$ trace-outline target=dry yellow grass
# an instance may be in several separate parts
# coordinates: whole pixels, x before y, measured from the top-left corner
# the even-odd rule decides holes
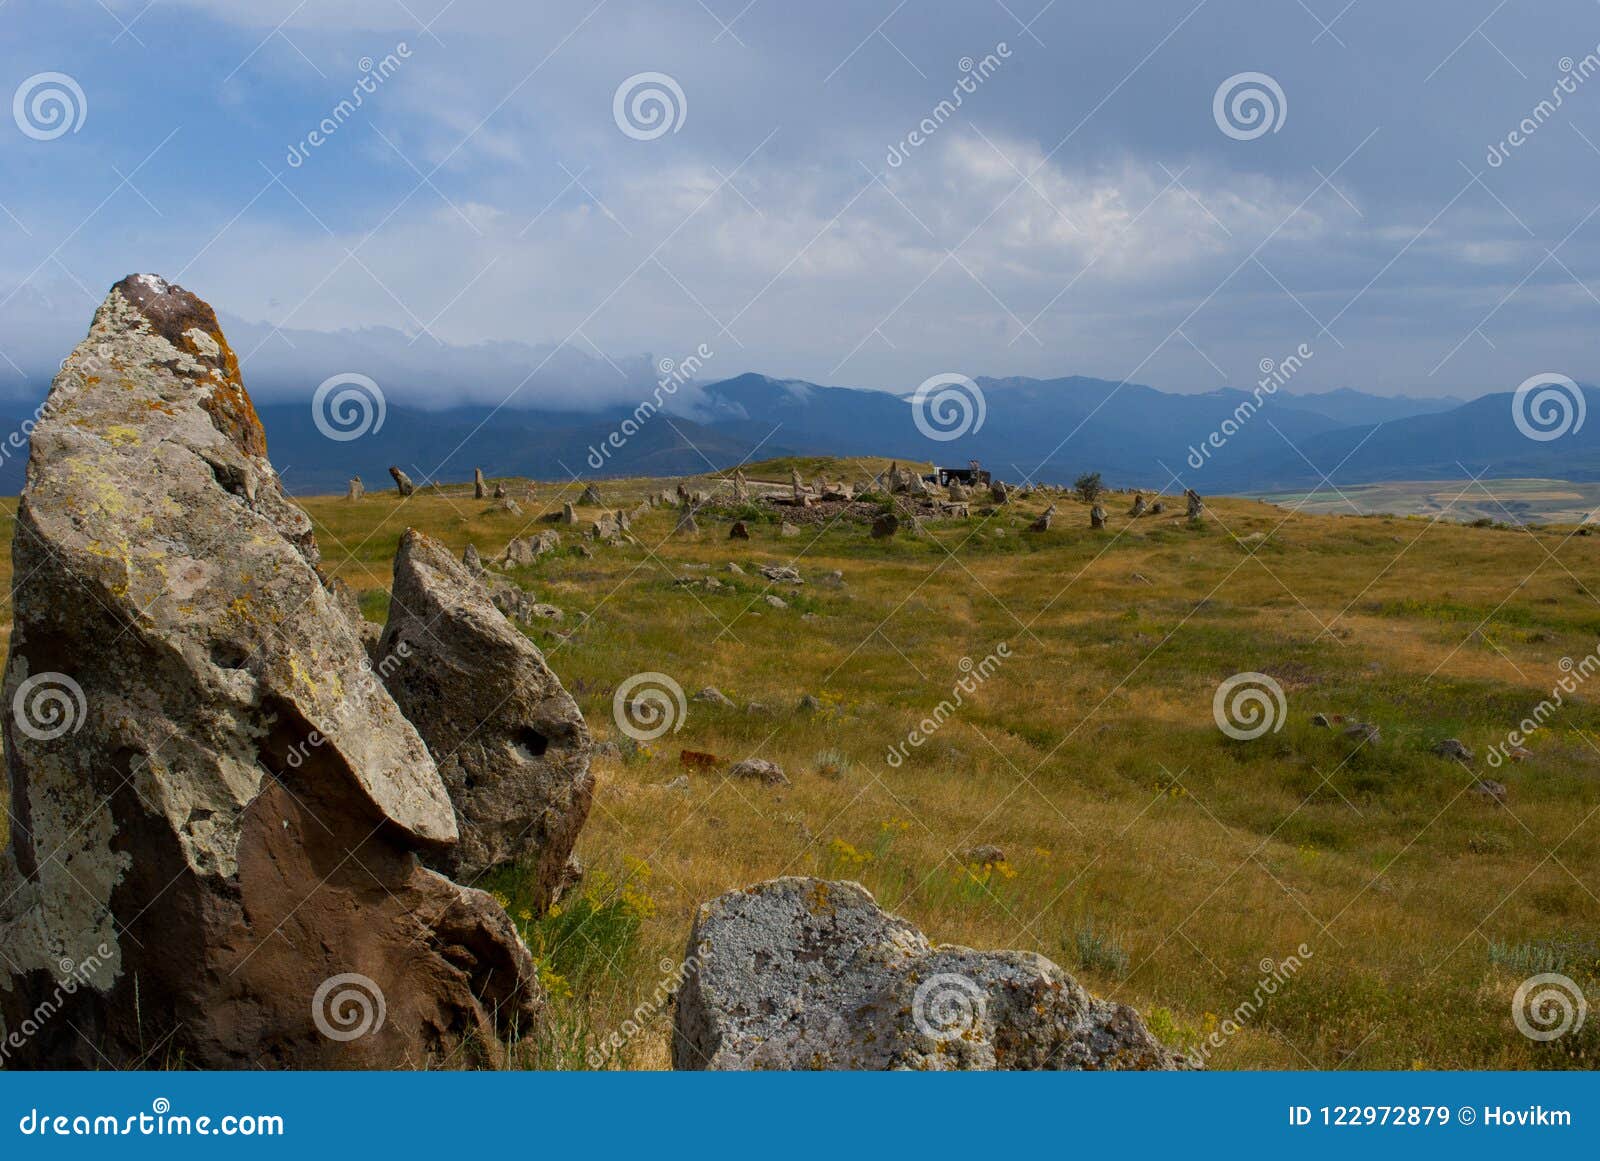
[[[881,543],[853,523],[780,539],[776,523],[752,523],[752,542],[728,542],[725,524],[703,518],[699,535],[675,537],[670,510],[635,521],[636,545],[568,553],[582,538],[564,529],[563,551],[515,577],[569,616],[532,632],[600,738],[627,742],[612,717],[612,690],[636,672],[667,673],[689,693],[713,684],[740,705],[731,711],[691,701],[680,731],[596,764],[601,788],[579,851],[592,872],[586,908],[605,907],[625,891],[636,934],[594,936],[600,969],[554,984],[555,1028],[538,1061],[577,1065],[636,1012],[644,1026],[609,1063],[639,1068],[664,1066],[669,1013],[653,1002],[666,962],[681,958],[695,906],[725,890],[784,873],[856,878],[939,941],[1037,950],[1059,961],[1095,991],[1136,1005],[1166,1037],[1192,1048],[1228,1021],[1273,964],[1298,955],[1299,969],[1210,1056],[1211,1067],[1594,1067],[1600,1058],[1595,1028],[1542,1045],[1517,1033],[1510,1013],[1514,988],[1551,955],[1598,1000],[1600,717],[1581,689],[1531,741],[1529,761],[1489,771],[1482,758],[1562,677],[1561,658],[1591,654],[1600,634],[1600,538],[1377,517],[1301,516],[1251,501],[1217,500],[1198,529],[1180,514],[1126,519],[1127,496],[1110,496],[1111,529],[1091,533],[1084,505],[1060,499],[1055,531],[1027,533],[1042,498]],[[329,568],[363,594],[367,615],[381,619],[395,543],[406,525],[489,556],[581,489],[541,483],[532,502],[518,518],[465,493],[307,499]],[[1287,693],[1284,727],[1250,742],[1225,738],[1211,712],[1218,683],[1243,670],[1270,673]],[[886,758],[976,664],[1006,643],[1010,654],[924,744]],[[750,755],[781,763],[793,784],[778,790],[722,779],[721,768]],[[1377,723],[1383,737],[1368,747],[1310,722],[1318,711]],[[795,563],[809,583],[771,587],[790,607],[769,607],[756,563]],[[631,509],[663,480],[601,483],[609,507]],[[718,770],[689,772],[688,792],[669,789],[683,748],[720,756]],[[587,937],[582,927],[529,920],[545,951]],[[1446,736],[1479,752],[1475,772],[1429,753]],[[1468,791],[1478,773],[1508,784],[1509,807],[1491,806]],[[962,853],[984,842],[1004,848],[1004,866],[971,867]],[[680,576],[712,576],[730,586],[716,592],[673,585]],[[838,568],[844,588],[816,583]]]

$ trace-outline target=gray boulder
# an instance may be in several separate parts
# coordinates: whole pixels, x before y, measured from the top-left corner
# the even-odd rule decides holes
[[[755,758],[747,758],[733,765],[728,772],[729,777],[758,781],[768,785],[789,785],[789,780],[780,765],[766,760]]]
[[[561,541],[560,533],[551,530],[546,530],[537,534],[511,540],[496,562],[501,568],[512,568],[529,566],[542,556],[554,551],[560,547]]]
[[[429,751],[369,667],[357,624],[324,579],[310,518],[287,498],[268,459],[264,434],[212,309],[184,289],[145,274],[117,283],[55,380],[36,429],[13,542],[15,621],[6,678],[5,742],[13,822],[0,873],[0,1042],[29,1026],[41,1003],[59,1006],[6,1060],[11,1067],[148,1067],[172,1059],[196,1068],[456,1067],[499,1059],[504,1034],[537,1023],[540,1004],[532,959],[499,904],[420,865],[457,842],[456,817]],[[349,1036],[351,980],[386,1014]]]
[[[442,872],[470,880],[501,866],[517,865],[525,869],[540,908],[552,901],[592,800],[591,737],[577,706],[535,646],[492,605],[480,581],[439,542],[408,528],[395,558],[389,617],[379,649],[381,656],[401,659],[385,672],[385,685],[432,752],[454,809],[461,840],[429,861]]]
[[[397,466],[393,465],[388,470],[395,483],[399,496],[408,497],[414,494],[414,485],[408,475]]]
[[[689,941],[685,975],[676,995],[672,1058],[675,1069],[914,1069],[925,1070],[1170,1069],[1186,1067],[1182,1058],[1155,1039],[1132,1008],[1092,997],[1058,966],[1038,954],[932,945],[913,925],[880,909],[860,884],[794,877],[777,879],[726,894],[700,907]]]

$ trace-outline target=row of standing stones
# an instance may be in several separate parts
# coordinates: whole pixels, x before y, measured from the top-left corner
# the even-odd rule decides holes
[[[4,736],[12,830],[0,864],[0,1040],[8,1067],[479,1067],[515,1063],[515,1040],[537,1029],[546,1007],[532,956],[499,902],[467,884],[489,870],[515,865],[544,907],[561,891],[593,795],[592,740],[578,708],[535,645],[494,605],[483,572],[411,529],[396,555],[389,621],[378,636],[364,627],[350,591],[323,569],[309,517],[284,494],[235,359],[208,304],[154,275],[134,275],[115,285],[54,382],[36,429],[13,542],[15,623],[6,673]],[[672,1060],[678,1068],[1174,1068],[1185,1062],[1154,1039],[1132,1009],[1093,997],[1039,955],[935,946],[856,885],[790,877],[731,891],[698,909],[674,1006]],[[339,1013],[319,1010],[331,983],[356,975],[377,988],[382,1016],[357,1038],[338,1032]],[[30,727],[26,704],[46,674],[82,690],[68,729]]]

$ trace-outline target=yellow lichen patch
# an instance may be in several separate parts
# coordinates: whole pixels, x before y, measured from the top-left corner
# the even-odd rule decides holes
[[[141,440],[139,430],[129,425],[115,425],[106,429],[103,434],[106,441],[117,447],[140,444]]]

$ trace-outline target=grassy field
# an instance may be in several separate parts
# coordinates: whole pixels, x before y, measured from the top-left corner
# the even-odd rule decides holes
[[[730,888],[784,873],[856,878],[940,942],[1040,950],[1098,992],[1137,1006],[1159,1034],[1222,1068],[1508,1068],[1600,1066],[1600,1017],[1548,1044],[1518,1034],[1512,994],[1531,973],[1559,969],[1600,1001],[1600,708],[1581,686],[1526,743],[1530,758],[1490,770],[1483,759],[1600,640],[1600,541],[1565,530],[1472,527],[1418,518],[1306,516],[1247,500],[1216,500],[1198,527],[1181,514],[1127,519],[1128,496],[1109,497],[1110,529],[1091,532],[1084,504],[1062,499],[1050,533],[1027,532],[1042,497],[878,542],[860,524],[808,527],[786,539],[772,518],[750,518],[752,541],[728,541],[725,523],[702,517],[700,533],[676,537],[669,509],[634,522],[637,544],[578,553],[579,536],[514,578],[567,615],[531,631],[601,739],[619,742],[621,757],[599,760],[596,804],[579,846],[589,877],[556,915],[525,912],[514,874],[494,881],[540,956],[554,1011],[528,1062],[545,1066],[665,1067],[670,1013],[661,1000],[698,904]],[[490,556],[581,488],[540,484],[519,518],[461,492],[306,499],[329,567],[358,590],[369,618],[383,618],[392,552],[407,525]],[[689,694],[712,684],[738,704],[733,710],[691,701],[678,731],[639,746],[613,721],[613,689],[641,671],[668,675]],[[1268,674],[1285,692],[1280,728],[1248,741],[1226,736],[1212,714],[1218,684],[1241,671]],[[721,777],[726,765],[752,755],[781,763],[793,784],[776,790]],[[608,507],[627,508],[672,482],[635,480],[601,483]],[[1318,712],[1377,724],[1371,743],[1311,723]],[[809,583],[769,587],[754,567],[792,562]],[[1430,750],[1453,736],[1478,753],[1471,770]],[[1479,775],[1506,783],[1506,807],[1470,792]],[[981,843],[1001,847],[1004,861],[975,865],[965,854]],[[684,769],[680,750],[718,755],[716,769]],[[751,468],[752,477],[787,478],[781,462]],[[716,578],[721,589],[674,585],[681,577]]]
[[[1420,515],[1467,523],[1483,520],[1511,524],[1579,524],[1593,520],[1600,506],[1600,483],[1547,479],[1512,479],[1476,481],[1460,480],[1376,483],[1303,493],[1277,493],[1260,496],[1266,501],[1309,514],[1354,515]]]

